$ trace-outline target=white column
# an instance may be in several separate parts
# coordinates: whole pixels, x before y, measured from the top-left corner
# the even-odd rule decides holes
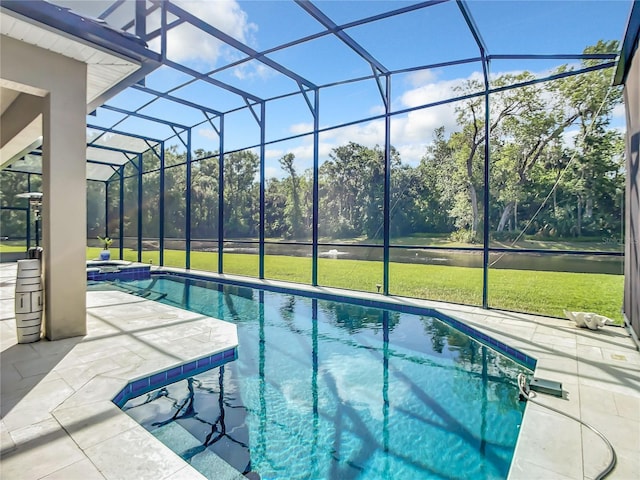
[[[52,340],[86,334],[86,74],[84,68],[78,68],[74,75],[67,76],[66,88],[57,88],[46,97],[43,119],[43,235],[45,290],[45,335]]]
[[[86,334],[86,100],[86,64],[3,36],[1,45],[0,70],[3,85],[28,93],[43,96],[43,232],[45,297],[45,335],[52,340]]]

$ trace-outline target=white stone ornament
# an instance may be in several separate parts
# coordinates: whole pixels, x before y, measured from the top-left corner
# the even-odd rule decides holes
[[[614,321],[609,318],[595,313],[589,312],[571,312],[564,310],[564,313],[567,318],[574,321],[578,327],[584,328],[588,328],[592,330],[595,330],[608,324],[614,324]]]

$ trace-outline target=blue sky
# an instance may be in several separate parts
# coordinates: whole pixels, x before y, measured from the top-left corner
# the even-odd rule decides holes
[[[492,1],[470,0],[468,5],[490,54],[576,54],[599,39],[622,40],[631,0],[568,1]],[[347,33],[387,68],[392,70],[478,56],[478,50],[455,1],[446,3],[347,29]],[[239,1],[235,0],[190,1],[174,0],[176,4],[259,52],[325,30],[299,6],[288,0]],[[268,57],[318,85],[371,74],[370,65],[332,34],[283,50],[268,53]],[[480,63],[426,70],[394,76],[392,83],[392,107],[402,109],[450,97],[454,86],[481,73]],[[204,74],[245,58],[245,54],[221,43],[192,26],[183,24],[169,33],[168,58]],[[383,106],[374,80],[321,89],[320,126],[327,127],[383,113]],[[405,162],[417,163],[431,139],[434,128],[443,125],[450,131],[456,128],[453,104],[396,116],[392,122],[392,142],[400,151]],[[215,73],[214,78],[267,99],[297,90],[296,83],[257,60]],[[267,141],[310,131],[313,120],[302,96],[267,103]],[[338,25],[417,3],[402,1],[333,1],[315,1],[316,6]],[[371,146],[385,142],[383,121],[373,121],[321,134],[321,158],[325,158],[332,148],[352,140]],[[176,96],[223,111],[244,106],[244,100],[201,81],[173,91]],[[225,149],[234,149],[259,143],[259,128],[247,110],[227,115]],[[277,159],[289,150],[295,153],[301,168],[309,167],[312,157],[311,136],[267,146],[268,174],[277,175]],[[162,100],[142,109],[141,113],[163,117],[187,125],[203,120],[202,114]],[[564,61],[492,62],[492,73],[527,70],[541,76]],[[166,66],[148,76],[147,86],[166,92],[188,80],[187,76]],[[159,138],[168,138],[173,131],[136,119],[127,119],[119,127]],[[217,137],[211,127],[204,125],[193,130],[193,148],[217,149]],[[139,92],[126,91],[109,102],[113,105],[134,110],[151,98]],[[100,0],[91,2],[75,1],[61,2],[79,11],[96,15],[105,2]],[[118,114],[100,109],[97,117],[88,120],[108,127],[123,117]],[[107,19],[115,25],[132,12],[124,11]],[[159,13],[148,19],[150,29],[159,25]],[[620,110],[615,122],[623,124]],[[160,48],[156,42],[150,48]]]

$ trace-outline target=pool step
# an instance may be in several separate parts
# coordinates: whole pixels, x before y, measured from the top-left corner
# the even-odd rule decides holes
[[[208,478],[214,478],[218,480],[247,480],[244,476],[225,461],[208,448],[204,448],[199,440],[176,422],[172,422],[168,424],[151,431],[155,437]]]
[[[170,423],[165,425],[151,431],[154,436],[173,451],[180,455],[184,459],[183,453],[189,450],[194,449],[201,445],[200,441],[185,429],[175,422]]]

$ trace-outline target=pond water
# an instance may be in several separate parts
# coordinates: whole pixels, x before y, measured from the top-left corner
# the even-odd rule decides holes
[[[530,270],[587,273],[617,274],[622,275],[624,271],[623,256],[610,255],[545,253],[508,253],[496,252],[490,254],[490,267],[502,269]],[[482,268],[483,251],[432,250],[425,248],[390,248],[390,262],[456,266],[478,268]],[[367,247],[351,245],[342,246],[319,246],[319,258],[383,261],[383,247]],[[269,244],[265,246],[266,254],[311,257],[311,246],[286,244],[287,245]],[[249,253],[258,254],[258,245],[225,242],[225,253]]]

